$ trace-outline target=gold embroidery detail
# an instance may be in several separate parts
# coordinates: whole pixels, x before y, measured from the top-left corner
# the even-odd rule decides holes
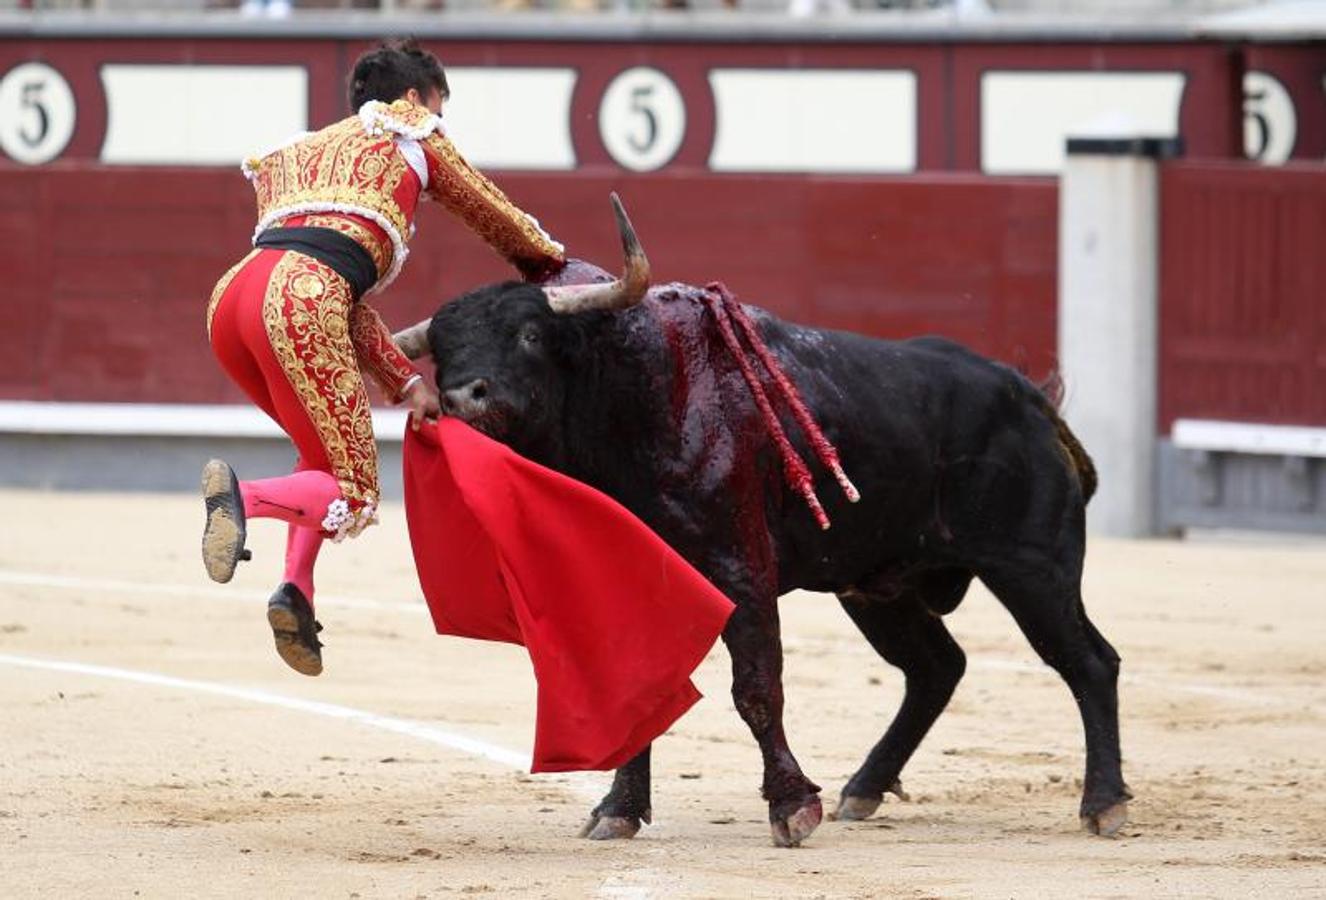
[[[397,231],[402,240],[408,239],[410,215],[397,204],[395,194],[410,168],[396,147],[392,135],[371,136],[366,133],[358,116],[352,116],[262,158],[252,170],[260,221],[276,210],[295,209],[329,211],[338,206],[358,207],[379,215]]]
[[[385,125],[395,126],[391,130],[416,132],[423,126],[434,120],[434,114],[428,109],[402,98],[385,105],[378,101],[376,115]]]
[[[352,307],[349,317],[351,338],[362,372],[369,374],[393,403],[400,402],[402,390],[407,380],[416,374],[414,367],[394,343],[391,333],[375,309],[362,299]]]
[[[286,252],[272,271],[261,311],[270,344],[317,433],[343,495],[353,508],[360,509],[376,504],[378,496],[377,460],[368,395],[357,367],[354,349],[350,342],[347,318],[352,304],[348,285],[326,266],[301,254]],[[313,283],[321,289],[315,293],[309,289]]]
[[[437,155],[440,170],[431,174],[428,194],[457,216],[506,259],[561,263],[564,258],[562,249],[539,226],[535,220],[509,200],[504,193],[466,161],[448,138],[435,133],[421,142],[426,150]]]
[[[257,254],[259,250],[252,250],[223,274],[213,289],[206,312],[206,328],[210,340],[213,320],[218,304],[236,275]]]
[[[321,278],[316,274],[304,272],[291,279],[290,288],[295,297],[302,300],[317,300],[325,291],[325,287]]]

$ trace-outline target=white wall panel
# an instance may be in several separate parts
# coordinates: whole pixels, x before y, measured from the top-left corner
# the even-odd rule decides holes
[[[301,66],[165,65],[106,65],[100,70],[108,105],[108,126],[100,157],[103,162],[117,164],[237,164],[246,156],[264,151],[307,129],[307,71]]]
[[[717,132],[709,163],[715,171],[875,172],[909,172],[916,168],[916,76],[913,72],[897,70],[787,70],[715,69],[709,74],[716,105]]]
[[[451,98],[443,107],[443,127],[469,161],[481,168],[563,170],[575,168],[576,160],[570,132],[571,101],[577,73],[571,68],[447,67]]]
[[[1175,72],[1031,72],[991,71],[981,76],[981,158],[983,171],[990,174],[1057,174],[1063,167],[1066,138],[1085,135],[1084,130],[1097,123],[1113,119],[1125,133],[1169,138],[1177,136],[1185,75]]]

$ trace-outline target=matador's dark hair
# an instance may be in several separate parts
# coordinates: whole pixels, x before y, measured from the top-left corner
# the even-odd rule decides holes
[[[443,66],[433,54],[422,49],[413,38],[383,41],[379,46],[361,55],[355,64],[348,82],[348,97],[352,113],[371,100],[390,102],[399,98],[411,88],[415,88],[424,97],[433,89],[437,89],[445,100],[449,97],[449,89]]]

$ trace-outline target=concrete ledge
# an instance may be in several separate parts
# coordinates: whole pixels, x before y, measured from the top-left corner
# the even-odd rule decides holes
[[[1326,458],[1326,428],[1269,425],[1208,420],[1178,419],[1173,425],[1171,439],[1177,449],[1268,455]]]
[[[1326,464],[1321,456],[1284,451],[1299,444],[1290,440],[1271,450],[1281,428],[1254,425],[1236,429],[1185,429],[1183,447],[1177,440],[1161,439],[1158,443],[1156,514],[1161,531],[1182,532],[1191,528],[1258,530],[1326,534]],[[1262,429],[1270,429],[1260,442],[1239,439]],[[1200,423],[1225,426],[1236,423]]]
[[[225,458],[245,478],[269,477],[290,472],[296,456],[293,446],[277,426],[256,408],[225,405],[107,404],[0,402],[0,486],[42,490],[135,491],[196,492],[202,465],[211,457]],[[374,410],[374,430],[379,443],[379,480],[385,499],[398,500],[402,497],[401,453],[406,414],[398,410]]]
[[[235,405],[213,405],[0,401],[0,434],[61,435],[147,437],[169,436],[285,439],[285,435],[273,421],[255,407]],[[403,410],[376,410],[372,412],[376,440],[402,442],[407,415]]]

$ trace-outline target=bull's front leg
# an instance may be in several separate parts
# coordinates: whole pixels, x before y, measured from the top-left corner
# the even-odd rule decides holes
[[[650,747],[646,747],[643,751],[617,770],[610,791],[592,812],[588,821],[581,830],[580,836],[595,840],[629,839],[639,831],[642,822],[649,823],[652,817],[650,794]]]
[[[818,786],[805,777],[787,744],[783,726],[782,651],[776,595],[756,599],[740,600],[723,633],[732,660],[733,672],[732,692],[736,708],[758,742],[763,758],[763,796],[768,802],[773,841],[779,847],[796,847],[813,832],[823,818]]]

